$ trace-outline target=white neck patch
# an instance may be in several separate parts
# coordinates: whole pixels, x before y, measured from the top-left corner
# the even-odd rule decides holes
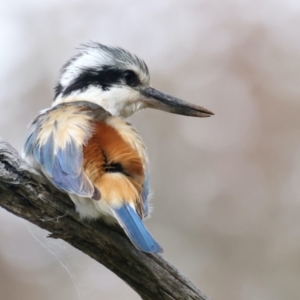
[[[127,86],[113,86],[107,91],[101,89],[101,87],[91,86],[83,92],[77,91],[72,92],[69,96],[63,97],[60,95],[56,98],[52,105],[55,106],[60,103],[66,102],[79,101],[89,101],[97,104],[103,108],[114,116],[126,118],[130,116],[134,113],[138,111],[147,107],[146,103],[142,102],[142,97],[139,91]]]

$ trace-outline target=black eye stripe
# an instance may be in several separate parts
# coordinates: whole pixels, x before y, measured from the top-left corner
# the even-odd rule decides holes
[[[109,66],[105,66],[99,71],[95,71],[95,69],[87,69],[83,70],[81,74],[64,90],[62,94],[64,97],[68,95],[74,91],[83,91],[91,85],[101,86],[102,90],[107,90],[113,85],[119,85],[124,84],[131,86],[137,86],[140,82],[138,77],[133,71],[129,70],[124,71],[124,70],[112,68]],[[57,87],[56,94],[60,92]]]
[[[118,69],[112,69],[107,66],[100,71],[96,71],[93,69],[86,69],[66,88],[63,92],[63,96],[68,95],[74,91],[79,90],[83,91],[91,85],[96,85],[101,86],[102,90],[107,90],[114,84],[121,84],[123,79],[123,71]]]

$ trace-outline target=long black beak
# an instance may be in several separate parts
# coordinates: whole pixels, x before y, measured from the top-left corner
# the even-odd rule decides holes
[[[143,102],[147,103],[148,107],[161,110],[172,113],[189,116],[200,117],[209,117],[214,114],[214,113],[200,106],[195,105],[169,95],[159,91],[151,87],[147,87],[145,88],[141,88],[140,91],[143,96]]]

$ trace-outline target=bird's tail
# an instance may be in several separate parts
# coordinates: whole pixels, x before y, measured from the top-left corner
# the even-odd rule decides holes
[[[115,217],[136,248],[144,252],[151,253],[162,253],[163,251],[162,247],[158,244],[147,229],[143,223],[141,219],[133,208],[128,204],[124,204],[118,208],[111,208],[112,211]]]

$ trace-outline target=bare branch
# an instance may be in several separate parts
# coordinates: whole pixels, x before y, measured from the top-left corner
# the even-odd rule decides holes
[[[209,300],[206,296],[181,274],[161,256],[142,253],[133,247],[119,227],[109,227],[100,221],[88,222],[81,220],[75,211],[72,203],[68,196],[55,189],[48,181],[31,168],[24,162],[15,149],[1,139],[0,144],[0,206],[14,214],[31,222],[42,228],[51,232],[50,237],[62,239],[96,260],[105,266],[117,275],[133,288],[143,299],[167,300],[182,299],[192,299]],[[58,219],[62,215],[66,216]]]

